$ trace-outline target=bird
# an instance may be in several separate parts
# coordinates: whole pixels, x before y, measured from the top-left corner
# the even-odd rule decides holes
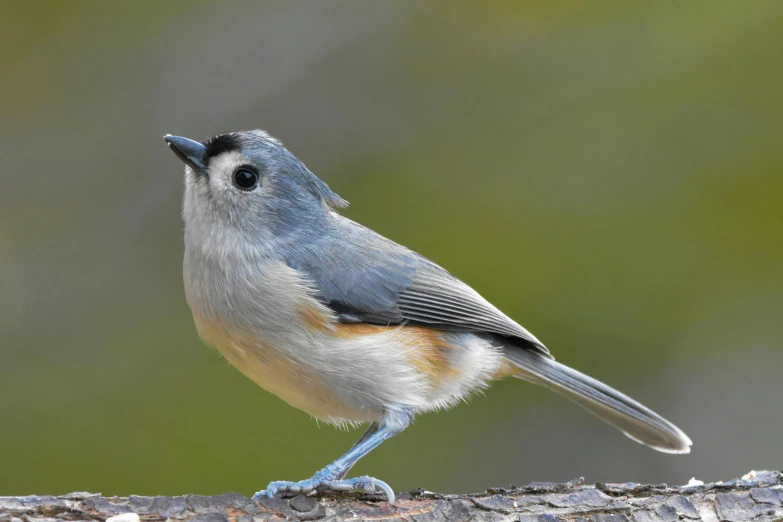
[[[368,476],[345,478],[356,462],[382,443],[405,430],[416,415],[454,406],[498,379],[513,377],[548,388],[570,399],[637,442],[664,453],[689,453],[692,442],[682,430],[645,406],[605,384],[556,361],[542,342],[466,284],[436,263],[338,213],[348,204],[276,139],[263,130],[220,133],[202,142],[167,134],[164,138],[171,151],[185,164],[183,219],[185,224],[183,274],[186,299],[200,337],[254,383],[316,419],[337,425],[368,424],[365,432],[347,452],[309,478],[297,481],[273,481],[253,496],[255,500],[285,496],[352,492],[383,493],[390,504],[395,502],[394,490],[384,481]]]

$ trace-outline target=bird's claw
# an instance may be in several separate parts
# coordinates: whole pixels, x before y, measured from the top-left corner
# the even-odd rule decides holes
[[[320,492],[351,492],[356,491],[371,494],[381,492],[385,494],[389,503],[392,504],[395,502],[395,494],[389,485],[383,481],[367,476],[362,476],[355,478],[331,481],[318,486],[316,489]]]
[[[262,490],[256,493],[253,497],[254,500],[258,500],[266,497],[273,498],[278,494],[282,494],[285,496],[295,496],[299,494],[306,495],[315,490],[315,485],[312,480],[306,480],[297,482],[281,481],[275,481],[270,483],[265,490]]]
[[[280,481],[271,482],[266,489],[258,492],[252,498],[257,501],[263,498],[273,498],[277,495],[294,496],[299,494],[307,495],[315,491],[322,493],[334,492],[343,493],[358,491],[370,494],[383,492],[391,505],[395,502],[395,494],[389,485],[382,481],[368,476],[355,477],[357,478],[338,480],[320,480],[316,477],[298,482]]]

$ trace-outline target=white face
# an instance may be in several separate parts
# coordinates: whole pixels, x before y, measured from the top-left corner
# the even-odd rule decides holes
[[[225,190],[231,183],[231,176],[235,170],[248,164],[248,162],[239,151],[228,151],[210,159],[207,170],[213,190],[218,189]]]
[[[185,195],[183,207],[186,246],[208,250],[222,257],[254,251],[259,254],[263,252],[269,253],[272,249],[273,233],[266,225],[274,220],[273,212],[266,203],[273,198],[271,177],[263,175],[260,167],[250,161],[239,151],[226,151],[210,159],[204,172],[196,172],[188,167],[185,174]]]
[[[213,232],[219,231],[219,227],[258,234],[263,227],[262,217],[270,212],[265,203],[272,196],[273,189],[270,176],[265,176],[261,167],[251,161],[239,151],[225,151],[209,160],[205,173],[196,172],[189,168],[186,169],[186,184],[184,208],[184,217],[187,225],[193,225],[197,223],[204,225],[210,224]]]

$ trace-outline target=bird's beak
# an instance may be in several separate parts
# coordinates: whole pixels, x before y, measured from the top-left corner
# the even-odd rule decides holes
[[[203,144],[186,138],[166,134],[164,138],[172,152],[185,163],[197,172],[204,172],[206,166],[204,163],[204,159],[206,148]]]

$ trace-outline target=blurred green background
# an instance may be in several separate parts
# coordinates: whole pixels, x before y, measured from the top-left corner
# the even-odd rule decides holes
[[[455,492],[533,481],[573,479],[680,483],[736,477],[752,469],[781,468],[783,256],[783,2],[525,2],[489,5],[470,2],[45,2],[0,0],[0,494],[63,493],[79,489],[114,494],[252,493],[274,479],[304,479],[348,448],[359,434],[320,425],[250,382],[198,339],[182,292],[182,166],[161,139],[167,132],[201,139],[222,131],[263,128],[279,138],[351,204],[345,214],[441,263],[537,335],[559,359],[625,391],[682,426],[695,442],[692,455],[671,457],[637,445],[558,396],[519,381],[505,381],[451,412],[420,417],[412,428],[363,459],[354,473],[378,475],[400,490],[416,487]]]

